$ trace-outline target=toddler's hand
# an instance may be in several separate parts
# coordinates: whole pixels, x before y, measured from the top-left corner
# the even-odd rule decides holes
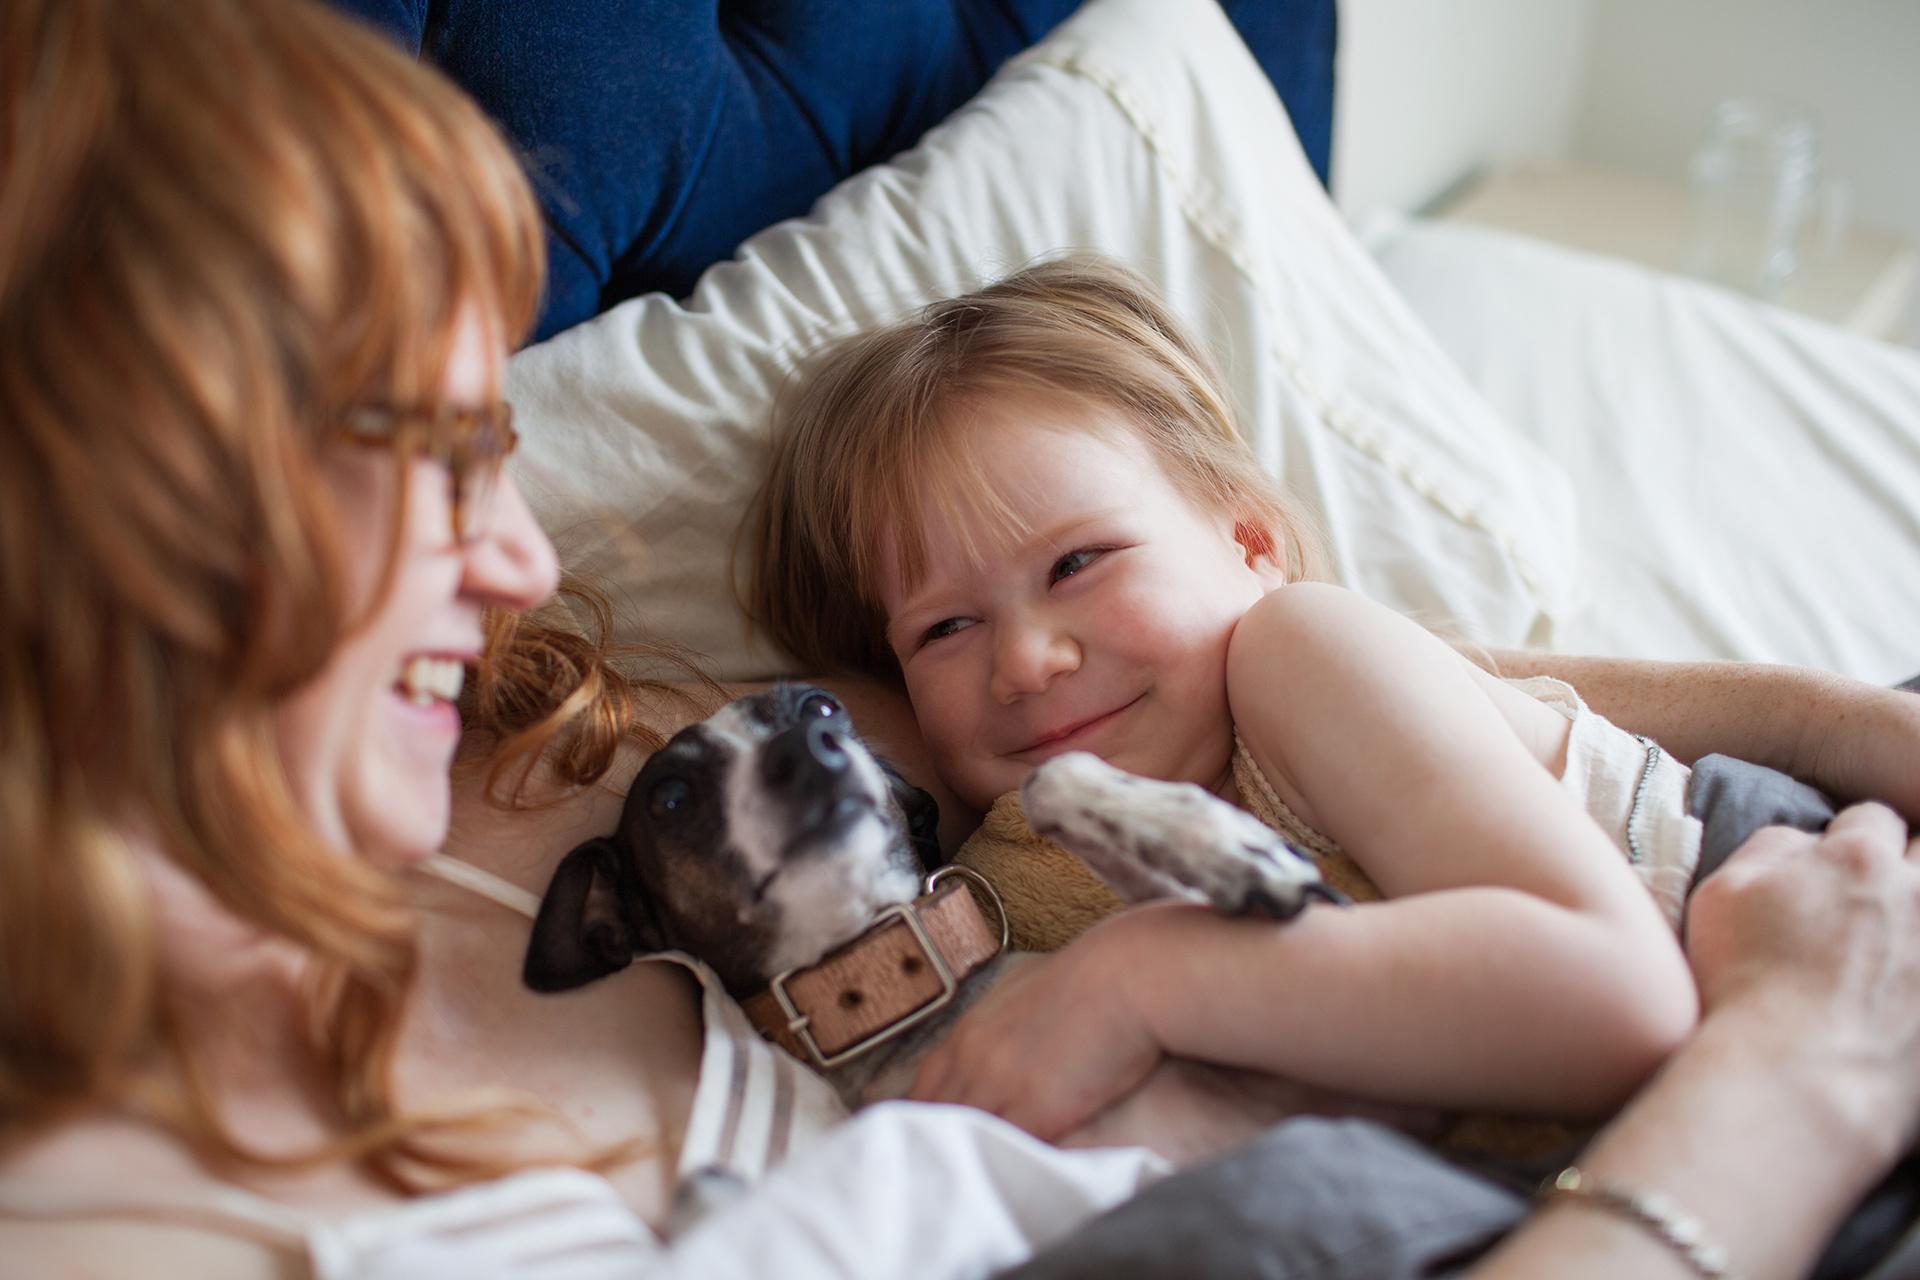
[[[923,1062],[908,1096],[914,1100],[958,1103],[991,1112],[1045,1140],[1057,1140],[1136,1088],[1162,1060],[1164,1050],[1131,997],[1130,965],[1117,941],[1132,919],[1152,913],[1149,907],[1104,922],[1056,954],[1035,957],[1018,966],[961,1018],[943,1043]]]

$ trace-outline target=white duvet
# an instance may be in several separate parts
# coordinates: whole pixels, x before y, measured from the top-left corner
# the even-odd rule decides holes
[[[1858,337],[1716,288],[1502,232],[1435,222],[1381,220],[1368,224],[1364,237],[1385,273],[1505,423],[1559,461],[1576,484],[1579,557],[1574,608],[1560,620],[1551,643],[1563,651],[1683,658],[1731,658],[1811,664],[1886,683],[1920,672],[1920,352]]]

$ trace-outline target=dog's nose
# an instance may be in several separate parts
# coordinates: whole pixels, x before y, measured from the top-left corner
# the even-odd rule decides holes
[[[784,731],[768,744],[762,759],[762,780],[771,789],[804,789],[830,780],[847,771],[850,761],[842,736],[833,726],[822,720],[809,720]]]

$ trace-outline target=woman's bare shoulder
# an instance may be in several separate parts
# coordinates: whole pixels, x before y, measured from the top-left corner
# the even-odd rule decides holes
[[[69,1122],[0,1162],[0,1255],[7,1275],[118,1280],[122,1277],[191,1276],[217,1280],[269,1280],[306,1274],[299,1247],[277,1247],[195,1213],[195,1188],[207,1189],[209,1204],[214,1186],[182,1151],[142,1125],[104,1118]]]
[[[113,1218],[28,1219],[0,1217],[0,1256],[6,1257],[8,1274],[80,1280],[148,1280],[157,1275],[192,1276],[199,1280],[291,1280],[309,1274],[298,1251],[278,1249],[252,1240],[182,1223]]]

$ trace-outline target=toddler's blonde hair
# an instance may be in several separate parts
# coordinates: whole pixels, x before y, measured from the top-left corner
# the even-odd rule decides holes
[[[947,516],[975,515],[1002,529],[1025,531],[987,479],[987,462],[971,444],[972,406],[997,392],[1031,395],[1117,409],[1183,494],[1203,509],[1228,515],[1249,556],[1267,556],[1291,581],[1323,575],[1319,535],[1242,441],[1220,383],[1203,351],[1141,276],[1109,259],[1083,253],[1037,265],[974,293],[933,304],[907,320],[854,336],[824,351],[800,379],[775,439],[770,473],[746,525],[746,605],[751,617],[810,672],[850,672],[896,681],[899,667],[886,641],[880,583],[890,566],[911,586],[924,574],[927,550],[919,510],[928,502]]]

